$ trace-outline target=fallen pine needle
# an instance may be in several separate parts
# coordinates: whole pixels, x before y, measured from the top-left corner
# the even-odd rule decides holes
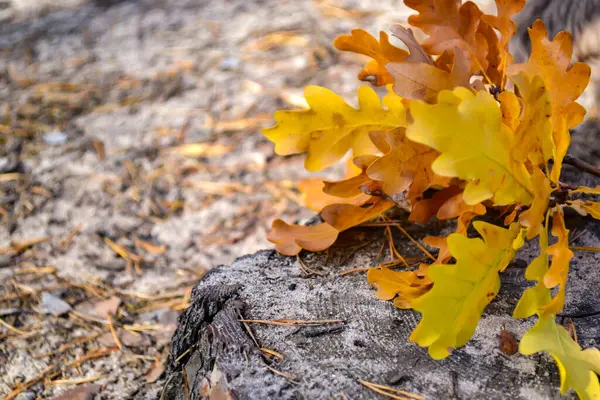
[[[266,348],[260,348],[260,349],[262,352],[275,357],[281,360],[285,359],[284,358],[284,356],[280,353],[276,351]]]
[[[109,313],[106,313],[106,316],[108,323],[109,328],[112,335],[114,339],[115,343],[119,349],[120,350],[122,350],[122,345],[119,338],[114,326],[112,319]]]
[[[312,326],[328,324],[335,323],[343,323],[346,321],[337,319],[338,320],[290,320],[286,319],[270,320],[256,320],[240,319],[239,322],[252,323],[257,323],[270,325],[285,326]]]
[[[29,333],[31,332],[29,332],[23,331],[18,329],[4,321],[4,320],[0,318],[0,324],[9,330],[19,335],[25,335]]]
[[[437,259],[422,245],[415,239],[402,227],[398,224],[394,224],[393,226],[394,226],[399,230],[414,244],[429,258],[434,261]]]
[[[265,367],[275,374],[279,376],[283,377],[288,380],[294,383],[299,383],[296,377],[290,374],[285,373],[276,369],[272,367],[271,367],[265,363]]]
[[[422,400],[425,398],[419,395],[413,394],[405,391],[374,383],[362,380],[358,380],[362,385],[376,392],[393,399],[400,400],[411,400],[415,399]],[[388,392],[396,393],[409,397],[401,397]]]
[[[83,383],[93,382],[101,379],[106,377],[108,375],[102,375],[98,376],[93,376],[84,378],[74,379],[65,379],[49,381],[48,384],[53,385],[75,385]]]
[[[569,249],[577,251],[583,251],[596,252],[600,252],[600,247],[596,247],[580,246],[569,246]]]
[[[178,356],[175,360],[176,364],[178,362],[189,353],[190,353],[191,349],[191,347],[189,348],[183,352],[180,356]]]
[[[362,272],[367,271],[371,268],[367,267],[359,267],[357,268],[353,268],[339,273],[338,276],[343,276],[354,273],[358,272]]]
[[[308,267],[302,260],[299,255],[296,255],[297,259],[300,265],[302,270],[309,275],[314,274],[314,275],[323,276],[322,274]]]

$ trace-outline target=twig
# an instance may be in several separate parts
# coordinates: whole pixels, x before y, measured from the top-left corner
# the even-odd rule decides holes
[[[567,154],[563,159],[563,164],[567,164],[575,167],[579,169],[584,172],[600,177],[600,169],[588,163],[569,154]]]
[[[342,323],[346,321],[342,320],[289,320],[285,319],[275,320],[256,320],[240,319],[239,322],[252,323],[257,323],[270,325],[285,326],[314,326],[327,324],[338,323]]]

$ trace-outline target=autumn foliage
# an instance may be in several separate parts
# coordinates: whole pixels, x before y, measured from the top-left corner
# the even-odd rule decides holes
[[[500,276],[526,240],[539,240],[541,252],[526,269],[525,278],[532,282],[514,309],[514,318],[538,317],[536,325],[522,337],[519,349],[523,355],[544,351],[553,356],[559,367],[562,393],[572,387],[583,399],[600,398],[600,350],[582,350],[565,329],[554,321],[563,308],[571,253],[563,211],[566,206],[600,220],[600,203],[580,199],[582,194],[600,195],[600,188],[574,188],[560,182],[561,167],[570,142],[569,130],[584,120],[585,110],[576,101],[590,80],[590,67],[582,63],[571,64],[572,44],[571,35],[563,31],[551,40],[542,21],[536,21],[529,31],[533,51],[527,63],[515,64],[507,46],[517,27],[511,18],[522,9],[526,0],[496,0],[497,15],[485,15],[472,1],[461,4],[460,0],[405,0],[405,4],[418,13],[409,18],[409,25],[420,30],[428,37],[419,44],[411,30],[396,24],[390,32],[405,44],[406,50],[393,46],[387,33],[381,32],[378,39],[359,29],[335,39],[334,46],[340,50],[358,53],[372,58],[358,74],[358,79],[388,89],[382,99],[370,85],[358,88],[358,108],[354,108],[328,89],[311,85],[304,90],[309,110],[275,112],[276,125],[263,131],[280,155],[306,153],[305,169],[318,172],[337,163],[350,151],[353,161],[344,180],[333,183],[312,178],[299,183],[308,207],[319,212],[324,222],[313,226],[290,225],[278,219],[267,236],[281,254],[296,255],[302,250],[323,251],[334,243],[340,232],[385,215],[390,208],[401,207],[410,212],[409,221],[426,224],[435,217],[440,220],[456,220],[456,232],[446,237],[428,237],[424,241],[440,250],[432,265],[423,264],[416,269],[371,268],[366,276],[381,300],[392,300],[400,308],[412,308],[423,315],[409,340],[428,348],[431,358],[443,359],[470,339],[486,306],[494,299],[500,288]],[[496,224],[471,220],[491,213],[503,216]],[[475,238],[466,236],[470,227],[479,234]]]

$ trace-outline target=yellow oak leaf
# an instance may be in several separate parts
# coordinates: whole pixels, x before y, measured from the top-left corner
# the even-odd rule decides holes
[[[403,301],[416,298],[422,295],[432,286],[424,280],[419,278],[414,271],[394,271],[384,267],[372,268],[367,271],[367,279],[370,284],[377,289],[376,297],[381,300],[391,300],[400,295],[402,296]]]
[[[326,223],[322,223],[318,225],[312,226],[290,225],[279,219],[273,222],[272,228],[267,235],[267,239],[276,245],[276,249],[279,253],[290,256],[296,255],[303,249],[316,252],[324,250],[328,248],[334,243],[337,238],[339,231]]]
[[[500,103],[500,107],[502,115],[502,119],[503,123],[507,125],[511,130],[516,131],[520,123],[521,113],[521,105],[519,99],[514,92],[510,91],[502,91],[498,96],[498,100]]]
[[[600,203],[591,201],[584,201],[576,200],[574,201],[570,201],[568,204],[577,211],[584,216],[589,215],[596,219],[600,219]],[[583,193],[589,193],[588,191]]]
[[[546,227],[541,230],[539,237],[540,254],[529,264],[525,272],[525,278],[530,281],[537,281],[536,285],[525,290],[518,302],[512,315],[516,318],[527,318],[537,313],[542,313],[541,309],[550,302],[551,298],[550,290],[546,288],[543,282],[544,277],[548,270],[549,255],[547,254],[548,246],[548,233],[547,226],[549,213],[547,213],[546,222]]]
[[[563,327],[555,323],[555,315],[540,317],[535,326],[525,333],[520,342],[519,350],[524,356],[544,351],[550,354],[557,364],[561,382],[560,390],[564,395],[570,387],[574,390],[582,400],[600,399],[600,386],[597,374],[600,374],[600,351],[595,348],[582,349],[571,337],[568,331]]]
[[[397,48],[390,44],[388,36],[384,31],[380,32],[380,41],[365,31],[360,29],[354,29],[351,34],[343,35],[336,38],[333,44],[337,49],[362,54],[372,58],[372,59],[358,75],[359,80],[370,82],[377,86],[389,84],[394,82],[393,78],[386,69],[385,66],[388,62],[396,62],[405,60],[409,55],[405,50]]]
[[[515,132],[516,140],[519,145],[514,149],[513,156],[517,161],[523,162],[529,159],[535,166],[540,165],[545,163],[554,156],[554,143],[552,133],[552,124],[551,120],[552,112],[552,103],[548,92],[543,81],[539,76],[535,76],[530,80],[528,76],[523,73],[512,75],[511,79],[519,89],[520,95],[524,103],[524,113],[522,119]]]
[[[441,154],[432,165],[432,170],[440,176],[457,177],[467,181],[463,196],[466,203],[473,205],[492,198],[495,205],[506,205],[516,203],[527,205],[531,203],[533,196],[531,177],[524,164],[513,159],[511,154],[516,145],[514,134],[510,128],[502,123],[502,114],[494,97],[486,91],[480,91],[476,95],[464,88],[456,88],[453,92],[447,91],[440,92],[438,103],[432,105],[418,101],[411,102],[410,109],[413,121],[407,128],[406,134],[409,139],[426,145],[438,150]]]
[[[470,88],[469,79],[471,75],[469,68],[469,64],[462,51],[457,48],[454,54],[454,64],[451,73],[434,65],[422,62],[396,62],[387,64],[387,68],[393,77],[395,81],[393,89],[395,93],[407,99],[422,100],[430,102],[434,100],[440,91],[445,90],[451,90],[455,87],[460,86]]]
[[[529,209],[520,214],[519,219],[520,224],[527,228],[527,239],[530,240],[540,233],[548,205],[550,195],[553,191],[550,180],[546,176],[540,169],[536,167],[532,174],[533,191],[534,197]]]
[[[569,129],[581,122],[585,114],[585,109],[575,101],[581,94],[589,82],[591,71],[587,64],[579,62],[571,66],[571,60],[573,48],[571,35],[565,31],[558,33],[551,42],[544,24],[541,20],[537,20],[529,30],[532,48],[529,60],[525,63],[511,65],[508,70],[509,76],[522,72],[531,77],[539,75],[547,88],[552,102],[552,121],[553,137],[555,148],[555,162],[551,175],[552,181],[557,182],[559,178],[563,159],[569,146],[570,140]]]
[[[543,281],[546,288],[550,289],[559,286],[558,291],[549,303],[540,308],[543,315],[556,314],[560,312],[564,308],[566,286],[569,269],[569,263],[574,254],[569,248],[569,230],[565,228],[564,214],[560,208],[553,213],[552,235],[557,237],[557,242],[547,248],[547,254],[553,257],[549,269],[544,276]]]
[[[483,14],[473,2],[468,2],[461,5],[461,1],[451,0],[404,0],[407,6],[419,12],[419,15],[411,15],[408,20],[411,25],[419,28],[430,36],[422,44],[423,48],[430,54],[442,54],[445,50],[453,51],[457,46],[466,55],[471,66],[471,72],[486,71],[488,64],[487,58],[488,46],[486,41],[478,31],[480,19]]]
[[[596,188],[591,188],[583,186],[579,186],[576,190],[571,191],[571,193],[578,193],[593,194],[600,195],[600,186],[594,187]]]
[[[324,221],[339,231],[345,230],[362,223],[368,221],[394,206],[394,202],[385,200],[377,197],[372,197],[369,202],[361,206],[357,206],[349,204],[336,204],[327,206],[322,210],[321,215]]]
[[[410,336],[410,340],[428,349],[430,356],[435,359],[441,359],[447,357],[453,349],[462,346],[472,337],[479,319],[485,308],[498,293],[500,286],[499,271],[504,269],[515,255],[513,243],[519,232],[519,226],[515,222],[509,230],[480,221],[476,221],[473,225],[483,238],[471,239],[456,233],[449,236],[447,240],[449,250],[456,260],[456,264],[450,265],[443,264],[428,266],[427,275],[433,282],[432,289],[412,302],[412,308],[422,314],[422,319]]]
[[[431,186],[448,186],[449,178],[437,176],[431,169],[431,164],[439,154],[435,149],[407,140],[404,127],[386,132],[371,132],[370,137],[379,150],[385,153],[382,157],[373,162],[366,171],[367,175],[372,179],[382,181],[383,189],[386,194],[391,195],[397,194],[409,189],[408,198],[412,202]]]
[[[304,167],[310,171],[318,171],[326,168],[337,162],[352,148],[354,156],[376,154],[377,150],[369,138],[368,133],[377,130],[385,131],[400,127],[406,126],[406,112],[401,98],[391,92],[383,98],[384,109],[378,95],[373,89],[367,86],[360,87],[358,91],[359,108],[355,109],[347,104],[340,96],[325,88],[316,86],[307,86],[304,93],[310,109],[297,111],[277,111],[274,115],[277,124],[273,127],[265,129],[261,132],[275,144],[275,152],[280,155],[286,155],[308,152]]]

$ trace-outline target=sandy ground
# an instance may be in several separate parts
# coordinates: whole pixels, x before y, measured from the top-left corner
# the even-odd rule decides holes
[[[75,388],[82,399],[89,392],[100,392],[103,399],[156,398],[160,394],[162,365],[179,312],[186,307],[191,286],[210,268],[259,249],[271,247],[264,237],[275,217],[293,221],[309,218],[311,213],[301,208],[293,182],[304,175],[301,157],[274,157],[273,147],[258,131],[271,123],[274,109],[302,107],[302,87],[311,83],[326,86],[353,100],[358,82],[354,79],[363,60],[334,50],[330,44],[337,35],[361,26],[374,33],[395,21],[405,21],[408,13],[396,0],[283,1],[129,0],[107,8],[83,1],[55,2],[3,1],[0,10],[0,297],[0,397],[27,399],[52,397]]]

